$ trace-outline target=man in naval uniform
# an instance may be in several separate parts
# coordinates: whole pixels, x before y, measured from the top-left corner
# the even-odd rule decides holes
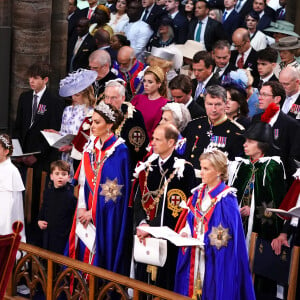
[[[154,153],[150,156],[146,162],[140,164],[135,171],[136,183],[133,187],[133,191],[135,195],[134,204],[134,224],[136,227],[149,226],[167,226],[174,230],[177,221],[182,209],[179,205],[181,201],[186,201],[191,194],[191,189],[196,185],[194,171],[191,165],[183,159],[181,159],[176,155],[175,147],[179,132],[173,125],[169,124],[158,125],[154,132],[152,144]],[[178,248],[168,242],[167,251],[167,259],[164,266],[157,269],[155,267],[141,263],[137,263],[135,275],[136,279],[151,283],[166,289],[173,290],[174,286],[174,277],[176,265],[177,254]],[[137,228],[136,233],[141,243],[147,243],[147,239],[148,233]],[[152,272],[152,280],[148,279],[149,274],[153,269],[157,271],[157,275],[155,279]]]
[[[149,142],[148,135],[146,134],[146,130],[143,117],[140,111],[136,110],[133,105],[129,102],[125,102],[125,88],[122,82],[126,83],[121,79],[117,79],[115,80],[110,80],[106,85],[104,93],[104,100],[106,104],[110,104],[122,111],[124,115],[124,119],[117,130],[116,129],[116,134],[124,139],[129,151],[131,160],[131,170],[133,171],[138,161],[142,161],[144,157],[147,153],[146,148]]]
[[[183,133],[183,135],[187,140],[186,145],[185,158],[193,164],[196,172],[196,177],[200,167],[199,158],[203,151],[208,145],[216,147],[223,151],[227,152],[229,160],[234,160],[235,156],[244,156],[243,145],[244,140],[242,136],[245,129],[240,124],[235,121],[230,121],[226,116],[225,112],[226,94],[226,90],[220,86],[215,85],[207,87],[205,95],[205,100],[204,102],[207,116],[196,119],[190,122]]]

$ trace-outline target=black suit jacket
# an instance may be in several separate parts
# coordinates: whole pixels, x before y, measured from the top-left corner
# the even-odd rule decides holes
[[[214,76],[213,75],[203,88],[205,89],[206,88],[209,86],[214,85],[219,85],[220,83],[218,79]],[[198,105],[204,109],[205,112],[204,99],[203,95],[200,94],[197,99],[194,99]],[[192,79],[192,97],[196,96],[195,95],[195,93],[198,83],[199,82],[195,79]]]
[[[228,75],[231,71],[235,71],[237,68],[236,66],[229,62],[228,66],[227,66],[222,74],[218,75],[215,72],[214,76],[215,78],[219,80],[219,85],[221,82],[223,77]],[[213,70],[215,71],[215,69]]]
[[[283,162],[288,179],[291,181],[292,176],[296,170],[296,166],[294,160],[295,159],[299,161],[300,159],[300,123],[295,120],[289,116],[280,111],[280,112],[276,121],[272,127],[273,129],[273,135],[274,143],[280,150],[270,149],[270,155],[279,155]],[[261,118],[261,114],[259,114],[254,116],[252,122],[255,122]]]
[[[235,30],[239,27],[241,21],[240,20],[240,15],[234,10],[233,10],[226,19],[223,23],[223,28],[227,35],[229,42],[232,43],[232,35]]]
[[[155,4],[152,9],[150,13],[147,17],[145,22],[148,23],[154,32],[154,34],[157,32],[160,22],[162,18],[162,17],[167,15],[166,11],[164,10],[159,6]]]
[[[206,114],[205,110],[198,104],[193,100],[187,107],[191,115],[192,120],[198,118],[202,116],[205,116]]]
[[[74,12],[72,16],[68,19],[68,38],[71,38],[73,35],[74,33],[76,36],[76,27],[77,23],[80,18],[80,9],[77,8]]]
[[[73,56],[74,47],[75,47],[78,36],[74,37],[70,42],[70,44],[68,48],[68,69],[70,72],[76,70],[80,68],[87,68],[89,65],[89,57],[92,52],[97,49],[94,38],[89,34],[85,37],[85,38],[74,57]]]
[[[178,12],[174,19],[173,18],[174,34],[174,40],[176,44],[183,44],[186,42],[189,28],[189,23],[186,17],[179,12]]]
[[[272,20],[272,17],[265,12],[261,19],[259,21],[257,25],[257,30],[263,31],[265,28],[269,27]]]
[[[259,77],[259,75],[257,69],[257,52],[252,48],[248,56],[246,62],[245,60],[243,68],[246,69],[248,68],[251,69],[251,73],[254,78],[255,79]],[[231,62],[237,68],[236,61],[239,54],[237,50],[233,50],[231,53],[230,63]]]
[[[225,39],[227,39],[227,36],[225,32],[222,27],[221,23],[209,17],[206,26],[204,36],[204,42],[206,50],[210,52],[212,49],[213,44],[218,40]],[[193,40],[194,40],[194,36],[196,27],[198,23],[198,19],[192,19],[189,24],[188,39]]]
[[[281,12],[282,11],[286,8],[283,7],[280,7],[280,8],[276,10],[275,19],[278,20],[285,20],[286,11],[285,10],[282,16],[280,16]]]
[[[46,164],[53,159],[56,154],[55,149],[50,147],[46,140],[40,132],[41,130],[50,129],[60,130],[61,124],[61,120],[64,107],[64,100],[52,95],[47,88],[40,100],[33,124],[31,126],[33,91],[24,92],[20,95],[18,105],[16,121],[15,120],[14,136],[19,139],[22,149],[24,153],[42,151],[38,158],[46,162],[45,168],[50,167]]]
[[[253,0],[250,0],[246,1],[246,2],[241,9],[239,13],[240,19],[240,24],[241,26],[244,22],[245,16],[252,10],[253,6]]]
[[[80,9],[79,15],[80,13],[80,18],[85,17],[83,18],[87,18],[89,10],[89,7],[85,8],[81,10]],[[97,22],[94,16],[94,13],[93,13],[90,20],[90,24],[97,23]]]

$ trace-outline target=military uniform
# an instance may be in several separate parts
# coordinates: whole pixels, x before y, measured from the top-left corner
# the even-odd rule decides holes
[[[128,148],[131,160],[131,170],[135,170],[134,169],[138,161],[142,161],[147,152],[146,148],[149,142],[148,136],[147,135],[143,117],[140,111],[136,110],[131,103],[123,103],[121,107],[122,112],[124,115],[124,120],[116,131],[116,135],[121,136],[125,141],[126,145]]]
[[[179,206],[181,201],[186,201],[191,194],[191,189],[196,185],[194,171],[191,165],[181,158],[180,160],[174,151],[172,155],[160,168],[158,155],[154,154],[148,158],[148,160],[135,170],[141,169],[138,173],[138,183],[132,189],[136,189],[134,203],[134,218],[135,226],[139,226],[140,222],[145,222],[151,226],[167,226],[174,230],[177,221],[182,210]],[[176,265],[177,253],[177,247],[168,242],[167,259],[164,266],[158,269],[156,281],[154,283],[159,286],[173,291],[174,283],[174,277]],[[148,282],[148,275],[146,271],[147,264],[138,263],[136,269],[136,279]],[[152,160],[153,157],[157,159]]]
[[[237,156],[244,156],[243,148],[243,144],[244,140],[242,136],[244,132],[243,126],[236,122],[230,120],[226,118],[223,122],[215,126],[212,125],[206,116],[194,120],[190,122],[183,133],[183,136],[186,137],[186,144],[185,159],[191,162],[196,169],[200,169],[200,165],[199,158],[203,152],[206,147],[210,144],[218,148],[223,151],[228,153],[228,157],[231,161]]]

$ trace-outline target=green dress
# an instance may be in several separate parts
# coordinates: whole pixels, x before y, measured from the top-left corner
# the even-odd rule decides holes
[[[230,184],[237,189],[237,197],[240,207],[247,205],[250,207],[250,213],[249,217],[242,217],[247,243],[249,246],[250,237],[252,232],[258,233],[260,237],[267,240],[271,240],[279,235],[282,224],[281,219],[274,214],[266,211],[266,207],[278,208],[285,195],[285,175],[283,165],[279,157],[274,156],[272,157],[263,157],[254,163],[253,163],[248,159],[236,158],[236,168],[233,174]]]

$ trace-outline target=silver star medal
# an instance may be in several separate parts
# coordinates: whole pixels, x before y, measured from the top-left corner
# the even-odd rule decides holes
[[[106,178],[106,182],[104,184],[100,184],[100,185],[102,189],[100,193],[100,195],[105,196],[105,202],[108,202],[109,200],[116,201],[117,197],[122,195],[121,190],[123,186],[124,185],[118,185],[118,181],[116,177],[114,180],[110,180],[109,178]]]
[[[220,223],[218,227],[216,227],[212,226],[212,230],[210,234],[209,233],[210,245],[213,246],[217,246],[215,247],[219,250],[221,247],[226,246],[227,246],[229,239],[231,239],[232,238],[230,234],[228,233],[229,229],[230,228],[224,228]]]

